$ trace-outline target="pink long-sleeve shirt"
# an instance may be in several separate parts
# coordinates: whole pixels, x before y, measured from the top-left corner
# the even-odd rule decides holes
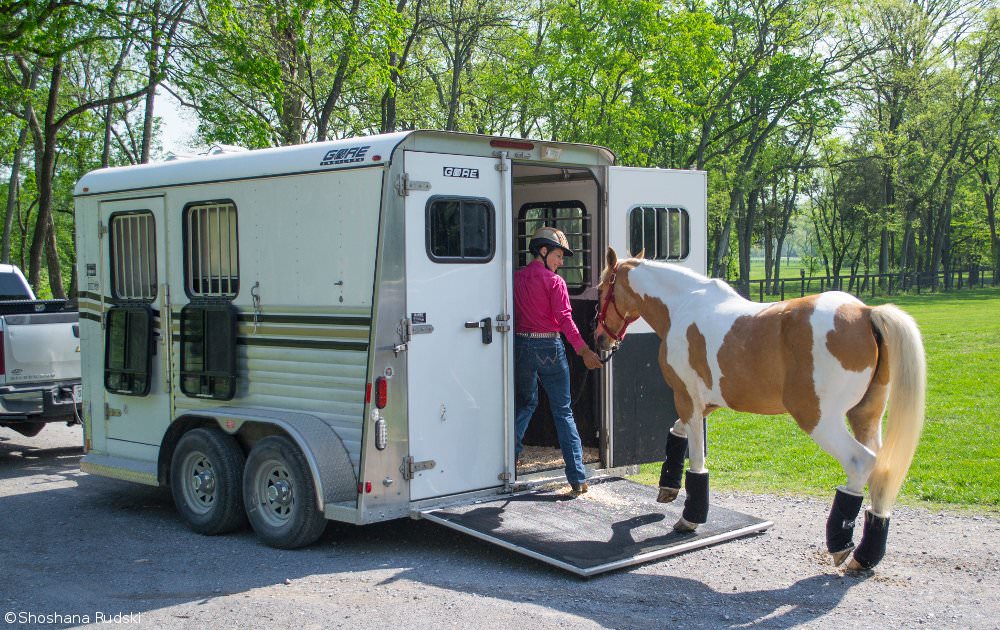
[[[526,266],[515,273],[514,284],[515,319],[515,332],[535,333],[554,332],[562,332],[577,353],[586,345],[573,320],[566,282],[563,278],[547,269],[540,261],[534,260]]]

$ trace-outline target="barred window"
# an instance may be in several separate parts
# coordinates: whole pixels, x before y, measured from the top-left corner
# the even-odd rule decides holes
[[[528,246],[535,231],[542,227],[553,227],[563,231],[575,256],[565,258],[565,265],[557,272],[565,279],[570,294],[578,294],[586,288],[591,274],[591,242],[590,219],[582,202],[573,200],[556,201],[524,204],[520,208],[517,225],[518,265],[523,267],[529,263],[532,257]]]
[[[660,206],[636,206],[629,211],[629,248],[631,255],[636,256],[641,250],[645,249],[645,258],[659,260],[682,260],[688,256],[690,247],[690,232],[688,212],[684,208]]]
[[[231,202],[213,202],[186,206],[184,217],[186,289],[190,297],[210,297],[233,298],[239,293],[239,270],[237,212],[235,204]]]
[[[125,300],[153,301],[157,294],[156,244],[155,221],[152,213],[145,211],[114,214],[110,220],[109,230],[110,238],[111,289],[114,298]]]

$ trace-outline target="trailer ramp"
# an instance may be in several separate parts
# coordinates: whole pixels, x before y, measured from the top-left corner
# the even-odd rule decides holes
[[[683,510],[683,495],[671,504],[655,503],[656,489],[618,477],[604,477],[590,480],[590,492],[575,498],[569,496],[567,484],[552,485],[496,499],[482,499],[465,504],[420,510],[421,517],[585,577],[677,554],[766,530],[772,523],[717,506],[711,506],[708,521],[694,533],[677,533],[672,528]]]

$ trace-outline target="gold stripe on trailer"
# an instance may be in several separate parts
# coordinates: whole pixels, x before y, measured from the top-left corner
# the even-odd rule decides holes
[[[81,461],[80,466],[81,471],[86,473],[138,483],[155,486],[160,485],[155,474],[136,471],[123,468]]]

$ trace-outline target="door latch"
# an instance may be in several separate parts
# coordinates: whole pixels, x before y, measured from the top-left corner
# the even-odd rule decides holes
[[[481,329],[482,343],[485,344],[490,344],[493,340],[493,329],[492,318],[487,317],[477,321],[469,321],[465,322],[465,327],[470,329],[477,328]]]

